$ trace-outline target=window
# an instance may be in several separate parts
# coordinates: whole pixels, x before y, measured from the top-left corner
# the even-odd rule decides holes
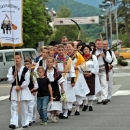
[[[6,61],[10,62],[8,61],[14,61],[14,52],[6,52],[5,55]],[[19,52],[20,54],[22,53],[20,52]]]
[[[0,53],[0,62],[3,62],[3,53]]]
[[[24,60],[28,58],[31,58],[33,60],[37,57],[35,51],[23,51],[23,54]]]

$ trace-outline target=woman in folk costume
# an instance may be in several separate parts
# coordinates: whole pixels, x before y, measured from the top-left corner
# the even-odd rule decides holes
[[[57,49],[58,50],[58,54],[55,59],[56,63],[56,65],[58,69],[62,74],[63,78],[64,76],[65,82],[63,84],[66,96],[68,101],[67,103],[63,103],[63,116],[61,113],[59,117],[61,119],[68,119],[68,115],[70,115],[72,107],[74,101],[76,101],[75,93],[73,88],[75,84],[74,79],[76,75],[75,76],[75,72],[74,67],[73,67],[71,58],[65,54],[64,50],[64,46],[63,45],[59,45]]]
[[[64,79],[61,74],[57,71],[57,69],[53,67],[54,61],[55,60],[51,57],[48,57],[47,60],[47,68],[45,72],[45,76],[50,80],[51,85],[54,99],[54,101],[49,103],[48,106],[48,112],[52,113],[51,114],[50,118],[52,121],[53,122],[57,122],[56,118],[56,114],[59,113],[63,112],[62,111],[62,105],[60,101],[61,95],[60,96],[59,84],[61,88],[61,92],[64,93],[63,85]]]
[[[99,65],[97,59],[98,58],[94,55],[90,54],[91,53],[91,49],[90,46],[86,45],[84,45],[81,50],[83,52],[83,56],[86,62],[87,69],[84,71],[84,75],[86,82],[88,85],[90,91],[89,95],[88,93],[84,99],[83,104],[84,105],[82,111],[86,111],[88,108],[88,104],[89,106],[89,111],[93,111],[92,104],[93,106],[93,100],[95,100],[95,96],[100,90],[101,92],[101,88],[98,75],[99,69]]]
[[[76,107],[75,111],[75,115],[80,115],[79,111],[79,107],[83,102],[83,97],[84,97],[90,92],[87,84],[84,77],[83,72],[83,68],[84,70],[87,66],[85,65],[85,61],[81,54],[78,52],[74,50],[74,46],[73,42],[69,42],[67,43],[68,51],[68,56],[70,56],[72,60],[73,65],[75,69],[76,78],[75,79],[75,87],[74,87],[76,98],[76,102],[73,103],[76,105],[75,109]]]

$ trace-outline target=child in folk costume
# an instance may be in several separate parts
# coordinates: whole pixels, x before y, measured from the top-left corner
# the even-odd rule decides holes
[[[41,119],[42,120],[41,125],[47,125],[47,108],[49,101],[49,96],[52,102],[54,98],[53,99],[51,84],[48,78],[44,76],[45,72],[43,67],[39,66],[37,70],[39,78],[38,77],[36,81],[35,79],[35,88],[37,88],[37,109]]]
[[[32,122],[35,123],[36,117],[36,91],[34,87],[34,82],[33,75],[34,77],[32,70],[31,66],[32,68],[32,63],[31,59],[26,59],[24,62],[25,68],[26,66],[29,70],[30,72],[30,82],[28,86],[30,91],[32,95],[32,100],[27,103],[29,103],[28,106],[29,120],[30,123],[29,124],[30,127]]]
[[[88,104],[89,106],[89,111],[93,111],[92,104],[93,106],[93,100],[95,100],[95,96],[100,90],[101,92],[101,87],[100,85],[98,73],[99,71],[99,65],[97,59],[98,58],[94,55],[90,54],[91,53],[91,49],[90,46],[86,45],[84,45],[81,50],[83,52],[83,56],[86,62],[87,69],[85,70],[84,71],[84,76],[90,91],[89,95],[88,93],[87,95],[84,99],[83,104],[84,105],[82,111],[86,111],[88,108]]]
[[[37,68],[40,66],[42,66],[45,70],[46,68],[46,60],[48,56],[48,51],[49,53],[48,48],[44,47],[41,52],[42,56],[37,63],[35,67],[34,72],[37,72]]]
[[[59,118],[62,119],[68,119],[68,115],[70,115],[72,107],[73,102],[76,101],[75,93],[73,88],[75,84],[74,80],[75,76],[75,72],[74,68],[72,64],[72,60],[64,53],[64,47],[63,45],[59,45],[57,48],[58,52],[58,54],[56,58],[55,59],[58,70],[63,74],[61,75],[65,78],[65,82],[63,84],[66,96],[68,100],[68,103],[63,103],[63,114],[60,114]]]
[[[49,103],[48,106],[48,112],[52,113],[51,114],[50,118],[52,121],[53,122],[57,122],[56,118],[56,114],[59,113],[63,112],[62,111],[62,105],[60,101],[61,95],[60,96],[59,84],[61,88],[61,93],[64,93],[63,85],[64,79],[61,74],[57,71],[57,69],[53,67],[54,61],[55,60],[51,57],[48,57],[47,60],[47,68],[45,72],[45,76],[48,78],[49,78],[51,85],[53,93],[53,97],[55,98],[54,101]]]
[[[79,107],[83,102],[83,98],[90,92],[87,84],[84,77],[83,72],[82,70],[86,68],[85,60],[84,59],[80,53],[76,51],[75,51],[73,42],[69,42],[67,43],[68,51],[68,56],[70,56],[72,60],[73,65],[75,69],[76,78],[75,79],[75,87],[74,87],[76,98],[76,102],[73,103],[77,106],[75,108],[75,114],[73,115],[80,115],[79,111]]]
[[[16,129],[14,128],[18,127],[18,102],[20,102],[21,108],[20,106],[21,114],[21,123],[23,128],[24,128],[28,127],[29,123],[29,115],[27,114],[28,112],[28,101],[32,100],[32,97],[30,91],[28,87],[30,80],[30,73],[28,69],[24,66],[21,64],[22,60],[20,53],[16,52],[15,55],[14,59],[16,63],[16,66],[11,66],[13,67],[9,68],[7,76],[9,82],[12,83],[12,87],[10,92],[11,108],[11,116],[9,128]],[[17,87],[17,82],[18,80],[18,85]],[[17,79],[16,78],[17,76]]]

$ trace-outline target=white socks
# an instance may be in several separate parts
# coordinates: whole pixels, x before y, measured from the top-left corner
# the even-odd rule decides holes
[[[75,107],[75,111],[78,111],[79,113],[79,105],[76,105]]]
[[[84,100],[83,103],[83,105],[88,106],[86,105],[91,106],[93,105],[93,100],[89,100],[88,102],[88,100]]]
[[[68,117],[68,110],[64,110],[63,115],[64,117]]]
[[[93,104],[93,100],[90,100],[89,102],[89,106],[92,106]]]

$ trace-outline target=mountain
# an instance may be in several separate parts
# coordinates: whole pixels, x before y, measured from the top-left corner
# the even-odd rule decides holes
[[[74,0],[81,3],[90,5],[95,7],[99,7],[99,4],[103,4],[102,3],[103,0]]]
[[[97,8],[89,5],[78,2],[74,0],[50,0],[46,3],[46,7],[51,8],[49,9],[54,8],[54,10],[58,11],[60,6],[64,5],[68,8],[70,8],[72,12],[72,16],[75,17],[82,17],[93,16],[97,16],[101,14],[101,13],[100,9]]]

